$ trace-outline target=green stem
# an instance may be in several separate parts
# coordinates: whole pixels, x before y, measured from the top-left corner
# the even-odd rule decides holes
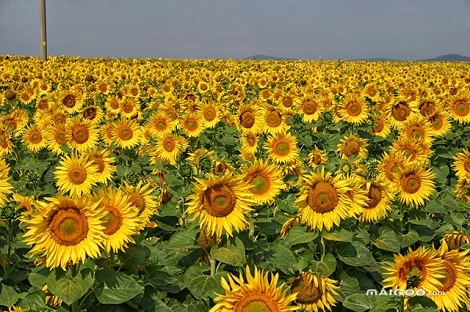
[[[70,268],[72,276],[73,277],[77,276],[78,272],[78,269],[76,264],[74,264],[70,266]],[[72,302],[71,311],[74,312],[79,312],[79,305],[78,300],[73,303]]]
[[[321,259],[319,260],[323,261],[326,251],[324,239],[322,233],[320,233],[320,237],[321,249]]]
[[[399,312],[404,312],[405,310],[405,297],[403,296],[401,296],[399,310]]]
[[[6,261],[6,270],[5,268],[6,278],[7,278],[10,276],[11,272],[10,257],[11,259],[11,243],[13,238],[12,223],[12,222],[9,218],[8,222],[7,231],[7,253],[6,258],[7,256],[5,263]]]

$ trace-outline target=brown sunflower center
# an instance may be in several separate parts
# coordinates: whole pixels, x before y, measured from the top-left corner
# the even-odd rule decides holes
[[[70,95],[65,96],[62,102],[64,106],[68,108],[72,108],[74,107],[76,103],[76,99],[74,95],[68,94]]]
[[[358,155],[360,150],[360,144],[358,141],[354,140],[349,140],[347,141],[346,141],[343,147],[343,153],[344,153],[346,157],[350,157],[354,155]]]
[[[139,214],[140,214],[144,211],[145,207],[145,199],[143,196],[143,195],[136,193],[131,193],[129,196],[129,201],[131,204],[132,205],[138,208]]]
[[[97,108],[95,107],[89,107],[85,109],[84,109],[82,113],[83,117],[86,119],[92,120],[96,118],[97,114]]]
[[[316,153],[314,155],[313,153],[312,160],[315,165],[318,165],[322,163],[322,159],[320,154]]]
[[[172,138],[168,138],[164,140],[163,145],[164,149],[168,152],[173,152],[176,146],[175,142]]]
[[[291,107],[293,104],[293,98],[291,97],[284,97],[282,100],[282,105],[287,108]]]
[[[270,185],[271,185],[269,176],[266,173],[262,172],[257,172],[248,177],[246,181],[252,185],[250,189],[250,191],[256,195],[262,195],[267,193],[270,189]]]
[[[404,191],[405,192],[411,194],[415,193],[420,190],[421,184],[421,180],[419,176],[413,172],[411,172],[405,174],[401,176],[400,181],[400,183]]]
[[[458,116],[461,117],[463,117],[469,114],[470,108],[469,102],[468,104],[467,101],[463,99],[461,99],[456,101],[455,101],[452,108],[454,113]]]
[[[216,112],[214,107],[209,107],[205,109],[204,110],[203,115],[205,119],[205,120],[210,121],[214,120],[214,119],[216,116]]]
[[[103,224],[105,226],[104,233],[107,235],[111,235],[115,233],[121,228],[123,219],[122,215],[116,207],[110,206],[106,206],[105,209],[108,213],[102,218]]]
[[[82,184],[86,179],[87,178],[87,174],[86,169],[80,166],[76,166],[76,167],[71,168],[68,173],[68,176],[70,180],[73,184],[78,185]]]
[[[102,158],[100,157],[94,156],[90,156],[90,158],[93,162],[94,164],[98,166],[98,173],[102,173],[103,172],[105,168],[105,164]]]
[[[371,209],[375,208],[380,202],[382,199],[382,188],[378,185],[374,183],[372,183],[369,189],[368,196],[369,199],[366,208]]]
[[[402,164],[396,161],[390,161],[385,167],[385,174],[387,178],[391,181],[395,181],[395,174],[398,174],[404,167]]]
[[[41,143],[42,139],[42,136],[40,132],[38,131],[32,131],[29,136],[30,142],[32,144],[37,144]]]
[[[395,119],[399,121],[403,121],[407,119],[411,112],[411,110],[408,104],[407,103],[402,101],[393,106],[392,111],[392,115],[394,118]]]
[[[339,201],[339,197],[337,192],[335,188],[329,183],[325,182],[318,182],[308,191],[307,202],[311,209],[319,213],[327,213],[334,210],[336,208]]]
[[[78,125],[74,127],[72,131],[72,138],[76,143],[81,144],[86,143],[89,138],[89,133],[88,128],[82,125]]]
[[[270,127],[275,127],[279,126],[282,122],[282,117],[279,112],[275,111],[277,110],[272,110],[267,113],[265,118],[266,124]]]
[[[433,116],[429,118],[429,122],[430,121],[432,126],[434,130],[438,130],[442,128],[444,123],[442,117],[439,115],[433,115]]]
[[[384,122],[380,119],[375,119],[374,123],[373,132],[375,133],[379,133],[383,130],[385,126]]]
[[[236,197],[234,193],[231,188],[227,185],[221,184],[217,184],[213,186],[206,189],[203,194],[202,204],[207,213],[215,217],[225,217],[231,213],[234,209],[236,204]]]
[[[77,245],[83,240],[87,237],[88,231],[88,225],[87,218],[81,213],[79,209],[71,207],[69,208],[63,208],[55,212],[51,217],[48,228],[50,229],[52,238],[60,245],[65,246],[72,246]]]
[[[123,104],[122,111],[127,114],[128,114],[132,113],[134,109],[134,105],[131,103],[127,102]]]
[[[312,99],[308,99],[304,101],[302,105],[302,110],[305,115],[310,115],[314,114],[317,110],[317,105]]]
[[[322,290],[317,286],[315,284],[308,276],[301,276],[301,278],[296,280],[292,285],[291,290],[293,293],[297,292],[297,302],[301,304],[313,304],[317,302],[321,298],[323,294]]]
[[[119,108],[119,101],[116,97],[115,99],[111,100],[109,104],[110,107],[114,110],[120,109]]]
[[[248,294],[240,299],[236,304],[234,308],[234,312],[279,312],[280,310],[277,305],[267,294],[263,293],[258,293],[254,292]]]
[[[247,135],[246,137],[246,141],[250,147],[256,146],[255,145],[257,141],[256,142],[256,137],[252,135]]]
[[[360,115],[362,111],[361,104],[356,101],[350,101],[349,103],[348,101],[346,108],[346,112],[351,116],[356,116]]]
[[[60,129],[56,131],[54,137],[56,142],[60,145],[65,145],[67,142],[66,135],[66,131]]]
[[[287,142],[281,141],[274,143],[274,153],[279,156],[286,156],[289,154],[290,150],[290,146]]]
[[[193,131],[197,130],[199,125],[197,120],[192,118],[188,118],[185,123],[186,127],[189,131]]]
[[[415,139],[419,139],[424,137],[425,133],[424,129],[418,125],[414,125],[409,127],[408,132],[409,136]]]
[[[434,113],[435,107],[435,103],[427,101],[420,104],[419,108],[421,115],[426,116],[428,116]]]
[[[62,114],[56,114],[54,117],[54,123],[57,124],[65,124],[66,120],[66,116]]]
[[[242,113],[239,118],[241,126],[242,126],[245,128],[251,128],[254,124],[255,120],[255,116],[252,112],[248,111],[246,111]]]
[[[133,132],[131,128],[127,126],[122,126],[118,129],[117,134],[117,135],[121,140],[125,140],[126,141],[132,139],[133,135]]]
[[[13,131],[16,130],[17,126],[17,121],[12,118],[8,118],[4,120],[3,124],[4,124],[6,128],[8,128]]]
[[[167,124],[166,120],[159,120],[155,122],[155,127],[156,129],[162,131],[160,130],[165,130],[167,128]]]
[[[8,132],[4,131],[5,130],[0,130],[0,146],[3,148],[7,148],[8,146],[9,141],[9,137]]]

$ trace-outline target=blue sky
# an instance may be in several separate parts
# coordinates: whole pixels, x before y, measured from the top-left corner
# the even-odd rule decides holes
[[[90,57],[120,57],[145,58],[152,57],[175,58],[242,58],[257,54],[261,54],[298,59],[357,59],[381,57],[408,60],[422,59],[453,53],[470,56],[470,0],[396,0],[390,1],[376,0],[182,0],[47,0],[47,16],[48,54]],[[0,0],[0,55],[39,55],[39,2],[35,0]]]

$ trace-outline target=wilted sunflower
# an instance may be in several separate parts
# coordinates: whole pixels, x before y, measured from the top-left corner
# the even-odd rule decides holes
[[[362,206],[362,213],[360,217],[360,221],[375,222],[387,216],[392,209],[391,205],[394,195],[388,185],[382,181],[378,180],[373,180],[375,181],[365,183],[363,187],[367,192],[368,199],[365,206]]]
[[[453,168],[456,173],[456,176],[461,179],[465,179],[463,178],[469,179],[470,177],[470,152],[468,149],[464,148],[461,152],[457,153],[453,158]]]
[[[441,294],[428,296],[437,304],[439,311],[459,311],[466,305],[470,305],[470,297],[468,291],[470,284],[470,260],[468,256],[469,250],[461,251],[455,250],[450,250],[444,241],[437,252],[437,257],[440,257],[444,261],[443,265],[445,273],[443,278],[439,279],[442,285],[438,286],[438,291],[442,292]]]
[[[24,144],[25,144],[29,151],[35,153],[39,152],[39,150],[47,146],[47,141],[44,135],[44,130],[39,128],[36,124],[31,124],[25,131],[22,137],[22,140]]]
[[[93,164],[97,166],[97,171],[95,177],[96,182],[102,183],[106,185],[112,179],[113,175],[116,170],[116,166],[114,164],[115,158],[111,156],[111,153],[107,150],[103,149],[101,150],[96,147],[87,152],[88,158]]]
[[[409,166],[398,174],[397,178],[398,196],[400,202],[416,207],[424,205],[424,200],[429,198],[429,196],[435,191],[433,180],[435,176],[431,170],[416,166]]]
[[[129,185],[125,180],[124,182],[125,184],[123,188],[124,193],[128,196],[128,200],[133,208],[138,212],[139,222],[138,231],[144,227],[149,223],[150,219],[153,215],[157,213],[158,205],[157,196],[153,195],[154,188],[149,184],[143,184],[141,180],[135,186]]]
[[[46,258],[45,265],[51,269],[60,267],[66,270],[67,265],[85,261],[86,257],[96,257],[100,256],[100,247],[102,247],[102,233],[104,229],[101,219],[104,215],[104,211],[98,208],[99,202],[91,201],[85,197],[78,198],[59,197],[55,198],[46,198],[47,202],[41,202],[36,206],[37,210],[31,215],[31,219],[25,219],[26,227],[26,232],[24,235],[24,242],[29,245],[34,245],[30,251],[30,255],[44,255]]]
[[[367,147],[368,145],[365,139],[359,137],[359,136],[353,134],[345,137],[341,139],[338,145],[338,150],[340,154],[342,159],[350,159],[351,157],[355,157],[354,161],[359,162],[367,157],[368,152]]]
[[[470,244],[470,235],[457,231],[453,231],[453,232],[445,234],[443,238],[442,240],[441,238],[441,245],[445,242],[448,247],[448,249],[455,249],[459,250],[463,244]]]
[[[250,192],[254,201],[259,205],[273,202],[277,195],[279,195],[281,191],[285,186],[282,172],[278,166],[274,164],[269,164],[267,161],[258,159],[253,163],[245,167],[243,171],[245,182],[251,185],[248,191]]]
[[[346,193],[351,189],[348,184],[347,180],[336,177],[332,177],[330,173],[325,173],[324,168],[319,172],[306,176],[302,179],[300,194],[294,203],[297,208],[301,223],[306,224],[313,229],[323,229],[330,230],[335,225],[339,225],[341,220],[354,216],[360,212],[360,206],[352,202]]]
[[[124,119],[120,119],[113,123],[113,137],[114,141],[119,147],[124,148],[132,148],[136,146],[140,143],[141,130],[140,127],[135,120]]]
[[[354,93],[349,93],[342,101],[339,109],[339,113],[342,118],[342,120],[350,123],[359,124],[363,122],[368,119],[369,110],[368,106],[364,98],[360,94]]]
[[[87,120],[83,120],[77,116],[72,118],[68,119],[65,126],[66,130],[67,139],[67,143],[70,148],[78,152],[84,152],[92,148],[97,145],[99,136],[97,131],[96,126]]]
[[[335,305],[336,301],[333,297],[338,295],[339,286],[335,285],[339,282],[334,280],[307,272],[303,272],[295,278],[288,279],[292,293],[297,293],[296,301],[299,307],[305,311],[330,311]]]
[[[409,249],[407,255],[395,254],[394,259],[394,263],[384,267],[385,272],[384,274],[385,278],[382,283],[384,288],[400,289],[401,291],[405,291],[407,289],[421,289],[426,292],[437,291],[440,286],[442,286],[441,279],[445,278],[445,269],[443,265],[443,260],[439,257],[434,249],[427,249],[422,246],[415,250]]]
[[[105,188],[100,191],[92,198],[99,203],[98,207],[102,209],[106,214],[101,218],[102,224],[106,227],[103,229],[104,243],[104,247],[107,252],[111,251],[116,252],[120,250],[124,251],[128,243],[134,243],[132,236],[138,233],[139,223],[138,211],[132,207],[127,195],[122,190],[109,188]]]
[[[64,153],[64,152],[61,148],[62,146],[66,146],[67,144],[67,137],[66,133],[65,126],[61,124],[56,124],[58,125],[53,124],[46,128],[45,135],[46,141],[49,148],[55,155],[60,155]]]
[[[253,312],[269,311],[284,312],[299,310],[299,307],[291,305],[296,298],[296,294],[291,294],[287,295],[284,282],[278,286],[279,275],[268,272],[265,273],[256,267],[254,269],[254,274],[252,274],[248,265],[246,268],[246,284],[241,273],[238,278],[231,273],[228,277],[228,283],[222,276],[221,284],[225,291],[224,295],[218,294],[214,300],[216,304],[209,312],[224,312],[228,311]]]
[[[96,185],[96,176],[98,169],[88,157],[86,154],[80,155],[72,154],[70,158],[67,154],[61,158],[60,165],[56,167],[54,173],[56,181],[56,184],[59,190],[64,193],[70,192],[70,196],[80,196],[83,194],[90,194],[92,186]]]
[[[193,194],[188,197],[189,203],[187,213],[191,216],[192,220],[199,218],[199,224],[202,229],[207,229],[210,233],[218,238],[222,236],[222,231],[225,230],[228,236],[232,236],[233,229],[237,232],[247,227],[247,223],[245,215],[252,211],[250,205],[254,204],[251,198],[252,196],[249,191],[250,186],[243,181],[241,176],[232,176],[227,174],[223,176],[208,175],[207,181],[196,178],[196,183],[193,190]]]
[[[268,151],[269,157],[272,160],[277,163],[285,163],[294,161],[299,155],[297,145],[297,138],[289,133],[279,133],[268,138],[267,142],[265,143],[265,147]]]

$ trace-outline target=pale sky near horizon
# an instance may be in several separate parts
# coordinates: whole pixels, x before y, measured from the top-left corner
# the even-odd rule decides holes
[[[46,0],[48,55],[64,55],[88,57],[173,58],[243,58],[258,54],[297,59],[349,59],[388,58],[404,60],[424,59],[452,53],[470,56],[470,0],[395,0],[391,1],[375,0],[165,0]],[[39,0],[0,0],[0,55],[39,56]]]

